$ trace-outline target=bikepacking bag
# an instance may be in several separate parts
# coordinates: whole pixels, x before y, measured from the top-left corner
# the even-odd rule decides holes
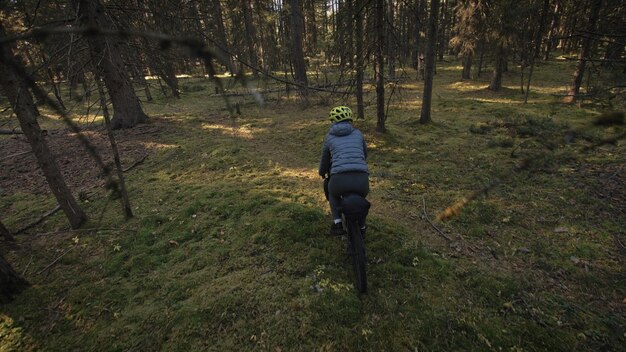
[[[351,219],[355,218],[360,220],[364,220],[368,214],[369,209],[371,205],[369,201],[359,195],[355,194],[347,194],[342,197],[341,208],[342,212],[346,218]]]

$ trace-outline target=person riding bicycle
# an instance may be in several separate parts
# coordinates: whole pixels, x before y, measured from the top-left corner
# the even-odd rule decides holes
[[[339,235],[343,234],[341,214],[339,210],[342,195],[348,193],[354,193],[366,198],[369,191],[369,173],[366,161],[367,155],[367,146],[362,133],[351,124],[353,118],[351,108],[344,106],[338,106],[330,109],[329,119],[332,124],[324,140],[319,168],[319,175],[325,178],[324,188],[330,207],[333,219],[330,230],[330,234]],[[365,232],[364,222],[361,226],[361,233]]]

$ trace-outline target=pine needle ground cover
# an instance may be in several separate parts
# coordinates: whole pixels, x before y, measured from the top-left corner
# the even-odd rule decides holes
[[[79,197],[91,220],[85,227],[98,229],[70,233],[60,212],[18,238],[18,246],[3,248],[10,263],[33,284],[11,304],[0,307],[0,351],[52,350],[137,351],[244,350],[397,351],[502,350],[521,351],[622,350],[626,344],[625,203],[626,176],[623,140],[615,145],[600,142],[623,131],[623,126],[592,126],[599,109],[592,106],[573,107],[559,104],[553,94],[563,93],[571,67],[553,61],[535,71],[540,86],[533,88],[527,105],[515,86],[516,72],[508,73],[509,86],[501,93],[486,91],[487,79],[458,82],[461,68],[455,63],[439,67],[435,82],[432,125],[418,125],[421,83],[404,79],[394,87],[385,136],[375,133],[375,104],[366,108],[366,120],[354,122],[363,131],[370,146],[371,208],[367,240],[369,293],[357,296],[343,239],[328,236],[329,213],[316,170],[330,104],[304,106],[279,95],[262,108],[254,105],[251,97],[241,97],[242,114],[232,119],[208,82],[191,78],[182,84],[182,100],[162,97],[144,105],[151,118],[143,133],[117,132],[122,145],[131,142],[149,155],[143,163],[125,173],[135,218],[124,222],[118,199],[110,199],[95,177]],[[4,224],[14,229],[54,207],[54,199],[45,192],[32,192],[28,182],[0,196]],[[499,180],[488,193],[472,201],[448,221],[436,224],[449,241],[427,222],[450,205]],[[533,160],[532,167],[511,173],[521,160]],[[125,164],[139,157],[121,150]],[[563,142],[572,130],[578,131],[568,144]],[[61,128],[52,118],[49,129]]]

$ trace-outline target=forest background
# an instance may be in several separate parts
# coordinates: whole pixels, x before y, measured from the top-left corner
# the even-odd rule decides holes
[[[626,6],[618,0],[462,0],[248,0],[49,0],[0,1],[0,284],[0,350],[453,350],[622,350],[626,343],[626,182],[624,113]],[[356,295],[342,239],[327,236],[328,212],[316,169],[330,107],[348,104],[370,147],[371,210],[367,240],[370,292]]]

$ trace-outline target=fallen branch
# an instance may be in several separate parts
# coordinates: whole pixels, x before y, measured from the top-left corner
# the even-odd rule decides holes
[[[620,240],[618,235],[614,234],[613,236],[617,246],[623,251],[626,251],[626,245]]]
[[[126,172],[130,170],[136,166],[140,164],[147,158],[148,154],[146,153],[140,158],[135,161],[129,166],[127,168],[123,169],[123,172]]]
[[[19,134],[23,134],[23,132],[18,130],[9,130],[1,129],[0,131],[0,135],[8,135]]]
[[[6,160],[28,154],[32,152],[32,150],[30,151],[28,151],[14,154],[4,157],[0,159],[0,162]]]
[[[437,232],[444,238],[448,241],[452,241],[453,240],[449,237],[432,222],[429,218],[426,212],[425,201],[424,197],[422,197],[423,205],[423,213],[424,217]]]
[[[72,246],[66,251],[49,264],[44,268],[37,273],[39,275],[50,268],[55,264],[62,258],[77,246]]]
[[[115,228],[99,228],[95,227],[97,228],[74,229],[70,229],[43,233],[36,234],[35,237],[54,235],[66,233],[77,233],[85,232],[112,231],[119,231],[134,232],[138,231],[133,229]]]
[[[15,234],[18,234],[23,232],[35,226],[41,222],[46,218],[54,214],[60,210],[61,208],[58,204],[57,206],[40,217],[40,218],[29,224],[16,231]]]

